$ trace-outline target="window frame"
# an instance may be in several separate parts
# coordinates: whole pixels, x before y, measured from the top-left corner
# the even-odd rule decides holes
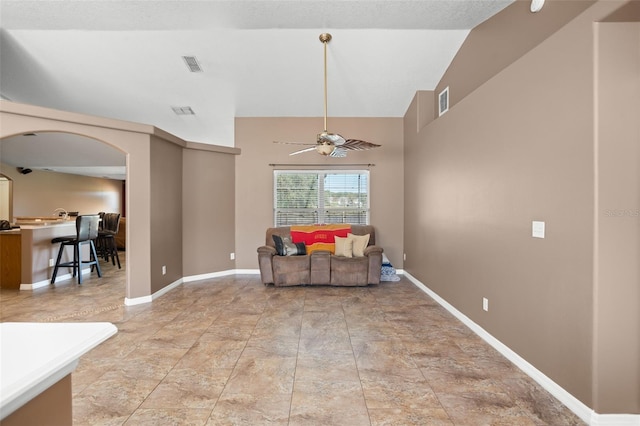
[[[275,227],[282,226],[330,223],[343,223],[369,225],[370,220],[371,175],[369,170],[350,170],[320,169],[307,170],[291,169],[279,169],[273,171],[273,222]],[[278,208],[278,176],[287,174],[293,175],[300,174],[318,175],[317,196],[317,208]],[[364,175],[366,180],[366,205],[352,208],[344,207],[338,208],[325,206],[325,184],[327,175],[356,175],[360,176]],[[280,220],[279,213],[298,213],[315,212],[313,221],[306,220],[298,221],[294,223],[286,220]],[[364,216],[364,223],[360,220],[356,222],[348,222],[348,213],[351,212],[356,216]],[[326,219],[331,217],[330,212],[342,212],[343,216],[343,222],[335,221],[335,216],[328,221]]]

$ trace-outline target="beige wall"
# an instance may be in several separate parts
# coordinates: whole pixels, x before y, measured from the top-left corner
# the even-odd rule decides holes
[[[183,147],[156,137],[152,135],[150,147],[150,180],[151,184],[150,197],[151,246],[153,249],[150,254],[151,259],[151,292],[154,293],[183,277],[182,258],[182,227],[183,223],[182,216],[183,207],[182,198],[182,174],[183,170],[182,155]],[[163,266],[166,267],[166,274],[163,274]]]
[[[186,149],[183,154],[183,254],[184,259],[183,266],[184,276],[191,276],[235,269],[235,261],[230,260],[230,253],[235,253],[235,156],[231,155],[190,149]]]
[[[96,213],[100,211],[122,213],[122,181],[69,174],[36,170],[29,174],[23,175],[18,172],[15,167],[0,163],[0,172],[10,177],[13,182],[13,216],[50,216],[56,208],[63,208],[69,211],[77,211],[81,214],[87,214]]]
[[[594,352],[596,356],[594,384],[595,408],[598,412],[640,412],[640,272],[638,264],[640,257],[640,143],[640,24],[636,23],[600,23],[595,26],[596,58],[596,189],[595,304],[596,326],[594,332]]]
[[[323,130],[323,118],[237,118],[235,126],[236,132],[236,147],[241,148],[242,154],[236,157],[236,246],[237,256],[236,267],[240,269],[257,269],[257,248],[265,243],[265,229],[273,225],[273,169],[271,163],[279,164],[306,165],[312,169],[330,168],[342,164],[364,164],[364,166],[346,166],[347,169],[366,169],[369,163],[376,164],[370,168],[371,194],[371,224],[376,227],[376,240],[383,248],[395,268],[402,268],[403,226],[403,134],[401,118],[329,118],[329,130],[348,138],[355,138],[381,144],[382,147],[366,151],[350,153],[347,158],[327,158],[313,152],[292,156],[287,155],[301,147],[295,145],[273,144],[273,140],[315,143],[317,133]]]
[[[496,15],[474,28],[471,36],[466,39],[435,89],[435,94],[439,94],[445,87],[450,86],[449,101],[450,106],[455,104],[540,43],[594,3],[595,0],[547,1],[541,11],[535,14],[530,13],[530,1],[517,0]]]
[[[452,105],[449,112],[417,131],[420,121],[420,98],[414,99],[405,119],[405,269],[588,406],[602,413],[640,413],[638,394],[638,338],[640,334],[637,265],[638,221],[631,218],[625,231],[634,235],[619,242],[630,248],[623,272],[607,276],[607,298],[593,289],[600,276],[594,273],[594,216],[599,208],[595,194],[594,113],[594,44],[593,21],[600,20],[620,6],[620,2],[600,1]],[[610,146],[614,158],[631,154],[624,171],[609,163],[612,187],[619,183],[623,175],[635,182],[622,191],[625,206],[638,207],[638,133],[636,122],[639,115],[637,89],[628,94],[636,100],[614,108],[606,117],[627,118],[621,150]],[[546,221],[546,239],[531,238],[531,221]],[[456,58],[467,75],[476,72],[475,58]],[[621,55],[638,56],[637,44],[630,43],[616,56],[616,63],[623,65]],[[625,81],[637,86],[637,62],[631,61],[635,79]],[[616,34],[608,45],[610,49],[627,35]],[[482,297],[489,298],[489,312],[482,311]],[[473,30],[465,43],[472,43],[476,34]],[[618,81],[616,97],[625,84]],[[621,307],[629,314],[615,316]],[[500,36],[509,40],[511,31]],[[609,129],[608,137],[619,133]]]

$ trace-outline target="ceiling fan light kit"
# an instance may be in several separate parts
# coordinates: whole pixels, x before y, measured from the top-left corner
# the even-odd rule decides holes
[[[295,155],[315,150],[318,153],[324,156],[337,157],[346,157],[348,150],[366,150],[381,146],[380,145],[356,139],[346,139],[338,134],[331,133],[327,131],[327,60],[327,43],[332,40],[332,35],[328,33],[321,33],[318,39],[323,43],[324,51],[324,129],[321,133],[317,134],[316,144],[294,143],[290,144],[307,145],[312,145],[312,147],[303,149],[291,153],[288,155]]]

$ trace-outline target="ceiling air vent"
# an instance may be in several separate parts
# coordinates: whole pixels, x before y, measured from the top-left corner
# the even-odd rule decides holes
[[[180,115],[195,115],[195,113],[191,107],[189,106],[173,106],[171,107],[175,114]]]
[[[182,56],[182,57],[190,71],[193,72],[202,72],[202,69],[195,56]]]

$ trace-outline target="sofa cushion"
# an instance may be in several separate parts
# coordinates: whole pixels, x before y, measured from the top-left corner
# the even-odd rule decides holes
[[[347,238],[352,241],[352,246],[353,256],[358,257],[363,257],[365,248],[368,246],[370,235],[368,234],[360,236],[361,235],[356,235],[349,233]]]
[[[341,286],[360,286],[368,284],[368,275],[369,259],[365,257],[357,257],[349,258],[337,256],[331,256],[331,284]]]
[[[302,285],[306,285],[310,284],[310,256],[304,255],[306,256],[275,256],[272,258],[273,264],[273,273],[274,285],[279,286]]]

